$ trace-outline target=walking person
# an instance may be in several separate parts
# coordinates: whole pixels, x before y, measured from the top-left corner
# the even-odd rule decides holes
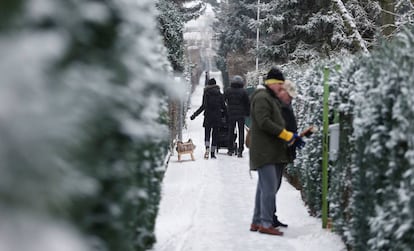
[[[216,158],[215,153],[217,149],[218,137],[218,128],[222,125],[222,121],[223,113],[226,113],[226,108],[223,95],[220,90],[220,87],[216,83],[215,79],[213,78],[208,80],[207,86],[204,89],[203,97],[201,106],[190,116],[190,119],[193,120],[202,112],[204,111],[204,117],[203,126],[205,129],[205,145],[206,151],[204,157],[206,159],[210,157],[214,159]],[[211,139],[211,148],[210,145],[210,137]]]
[[[280,70],[276,68],[271,68],[267,75],[264,88],[256,90],[251,99],[251,109],[250,114],[252,119],[250,132],[251,136],[250,149],[250,169],[258,172],[258,182],[256,191],[254,211],[250,230],[272,235],[284,235],[279,229],[272,226],[275,209],[276,196],[280,183],[284,167],[289,161],[288,147],[293,146],[297,148],[302,148],[305,143],[300,136],[293,132],[286,129],[286,124],[282,114],[282,106],[289,103],[289,96],[283,86],[285,78]]]
[[[224,99],[227,105],[228,125],[229,132],[228,139],[228,155],[231,156],[237,152],[237,156],[241,158],[244,148],[244,135],[245,117],[249,115],[250,107],[250,103],[249,98],[247,92],[244,88],[244,82],[242,76],[236,75],[230,80],[230,86],[224,93]],[[238,149],[234,149],[234,140],[235,142],[234,133],[237,122],[238,134]]]

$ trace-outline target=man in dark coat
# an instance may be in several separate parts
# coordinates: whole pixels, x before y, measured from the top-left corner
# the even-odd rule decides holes
[[[297,96],[295,84],[289,80],[285,80],[283,86],[287,93],[289,98],[282,102],[282,109],[281,107],[282,116],[285,122],[285,126],[286,130],[297,134],[298,127],[297,129],[297,123],[291,103],[292,99]],[[288,147],[288,162],[292,164],[296,156],[296,147],[292,145]],[[288,225],[284,223],[280,222],[276,214],[276,206],[273,215],[273,219],[272,226],[276,228],[277,227],[288,227]],[[278,192],[282,183],[282,175],[279,176],[277,191]],[[283,174],[283,169],[282,172]]]
[[[300,148],[304,146],[304,141],[297,134],[286,129],[286,123],[282,113],[282,106],[289,103],[289,96],[284,87],[284,77],[280,70],[276,68],[272,68],[267,75],[264,88],[256,90],[251,99],[251,116],[252,122],[250,131],[251,135],[250,150],[250,169],[258,171],[258,181],[255,199],[254,213],[250,230],[273,235],[284,235],[279,229],[272,227],[275,208],[276,196],[278,190],[285,165],[291,161],[288,152],[288,147],[292,146]]]
[[[227,105],[228,125],[229,132],[228,139],[228,155],[232,156],[235,151],[237,150],[237,156],[242,158],[242,153],[244,149],[244,133],[245,117],[249,116],[250,104],[248,95],[244,87],[244,82],[242,76],[236,75],[230,80],[230,86],[224,93],[224,98]],[[238,148],[239,149],[234,149],[234,131],[236,126],[236,122],[238,127]]]
[[[216,83],[215,79],[213,78],[208,81],[208,85],[204,88],[204,92],[201,105],[194,113],[190,118],[192,120],[202,112],[204,111],[204,119],[203,126],[205,129],[205,142],[206,152],[204,158],[208,159],[210,152],[211,158],[216,158],[215,153],[217,148],[218,138],[218,129],[222,124],[222,119],[223,115],[226,111],[226,108],[223,95],[220,91],[220,87]],[[210,148],[210,135],[212,139]]]

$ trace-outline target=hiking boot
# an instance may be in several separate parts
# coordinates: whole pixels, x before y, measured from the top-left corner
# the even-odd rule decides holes
[[[258,230],[260,226],[256,224],[252,223],[250,226],[250,231],[254,231],[252,232],[258,231]]]
[[[273,219],[272,226],[276,228],[277,227],[283,227],[287,228],[288,226],[288,225],[283,223],[279,221],[277,216],[275,215],[274,214]]]
[[[211,152],[211,157],[212,159],[216,159],[215,152]]]
[[[209,151],[206,151],[204,155],[204,159],[208,159],[209,157]]]
[[[228,156],[232,156],[233,154],[233,152],[232,151],[228,151],[227,154]]]
[[[279,231],[278,229],[274,228],[271,226],[268,228],[264,228],[266,227],[259,226],[258,231],[261,233],[272,235],[276,235],[281,236],[283,235],[283,232]]]
[[[241,152],[240,151],[237,155],[238,158],[242,158],[243,157]]]

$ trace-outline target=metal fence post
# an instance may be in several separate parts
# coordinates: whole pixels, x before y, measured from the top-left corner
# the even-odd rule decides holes
[[[322,144],[323,144],[322,148],[323,152],[322,161],[322,227],[325,228],[327,227],[328,211],[328,203],[327,199],[328,193],[328,145],[329,123],[329,85],[328,81],[329,77],[329,68],[325,66],[323,74],[323,86],[324,90],[323,103],[323,140]]]

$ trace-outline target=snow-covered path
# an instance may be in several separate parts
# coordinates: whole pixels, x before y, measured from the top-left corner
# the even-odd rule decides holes
[[[226,155],[226,149],[221,149],[216,159],[203,160],[204,146],[204,131],[202,126],[203,116],[199,115],[194,121],[187,119],[188,128],[183,133],[183,141],[191,138],[196,145],[195,154],[196,161],[191,161],[189,155],[183,155],[183,162],[178,162],[176,154],[171,157],[162,185],[162,196],[159,213],[157,218],[155,230],[157,241],[152,251],[267,251],[341,251],[346,250],[344,244],[337,235],[321,228],[321,220],[309,216],[297,190],[284,180],[277,197],[278,213],[280,220],[289,224],[288,229],[281,229],[285,232],[283,237],[267,235],[249,231],[253,209],[254,195],[257,182],[257,174],[253,171],[249,176],[248,155],[248,149],[244,153],[244,158],[231,157]],[[189,117],[201,103],[204,79],[201,80],[192,97],[191,109],[188,113]],[[211,75],[221,84],[220,74],[212,71]]]

